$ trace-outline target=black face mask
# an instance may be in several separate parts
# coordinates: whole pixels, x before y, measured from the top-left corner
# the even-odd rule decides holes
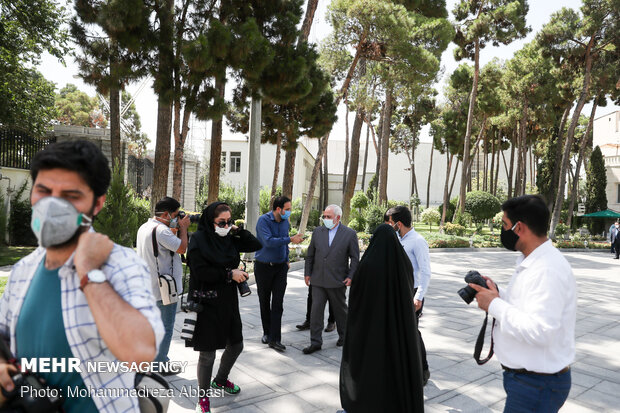
[[[512,251],[516,251],[516,245],[520,237],[514,232],[515,224],[511,229],[505,230],[502,225],[500,238],[501,242],[505,248]]]

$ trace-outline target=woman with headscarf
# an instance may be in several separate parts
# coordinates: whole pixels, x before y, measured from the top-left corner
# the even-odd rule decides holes
[[[412,266],[392,227],[383,223],[375,231],[353,278],[349,298],[349,307],[340,374],[340,394],[342,406],[347,413],[384,412],[412,413],[424,411],[422,368],[414,305]]]
[[[188,249],[188,263],[191,270],[189,287],[190,299],[203,305],[203,310],[198,313],[193,339],[185,344],[200,352],[198,367],[198,384],[201,395],[195,412],[210,413],[210,402],[206,395],[210,387],[222,390],[229,394],[238,394],[240,387],[228,380],[228,376],[243,347],[242,327],[239,308],[237,285],[247,280],[247,273],[238,269],[240,262],[240,252],[255,252],[263,246],[249,231],[236,227],[233,222],[229,205],[222,202],[214,202],[204,210],[199,222],[198,231],[192,236]],[[218,372],[212,382],[211,377],[217,349],[224,349]]]

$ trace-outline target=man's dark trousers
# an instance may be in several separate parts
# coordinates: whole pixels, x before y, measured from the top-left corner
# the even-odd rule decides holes
[[[338,334],[340,339],[344,339],[347,313],[346,296],[346,286],[335,288],[328,288],[313,286],[311,284],[312,292],[312,311],[310,320],[311,330],[311,344],[322,346],[322,332],[324,325],[324,313],[325,307],[327,300],[332,306],[334,312]]]
[[[287,279],[288,267],[287,262],[275,264],[264,263],[257,261],[255,263],[255,274],[260,306],[261,318],[263,329],[263,334],[268,336],[270,342],[281,342],[281,322],[283,311],[283,299],[287,284]]]
[[[422,304],[419,310],[415,312],[418,324],[417,326],[418,328],[418,332],[420,343],[421,354],[422,360],[422,364],[423,370],[429,370],[429,366],[428,366],[426,350],[425,346],[421,333],[419,329],[419,322],[422,315],[422,311],[424,306],[424,300],[423,298],[422,303]],[[417,289],[418,288],[414,289],[414,296],[416,291],[417,293]]]
[[[307,307],[306,318],[306,322],[310,322],[311,315],[312,309],[312,286],[309,286],[308,289]],[[335,322],[335,318],[333,309],[332,305],[329,301],[328,303],[329,313],[328,319],[328,323],[333,323]]]

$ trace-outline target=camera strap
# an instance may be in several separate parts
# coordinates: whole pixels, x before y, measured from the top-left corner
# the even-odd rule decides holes
[[[153,229],[152,234],[152,239],[153,253],[155,257],[156,264],[158,276],[159,275],[161,274],[159,270],[158,261],[159,252],[158,243],[156,237],[156,233],[157,227],[156,225]],[[172,259],[171,266],[171,273],[172,275],[174,271],[173,269],[174,263]],[[170,252],[171,257],[173,257],[175,252],[171,251]]]
[[[480,357],[482,350],[484,342],[488,320],[488,313],[486,313],[484,322],[480,331],[478,337],[476,341],[474,353],[474,358],[478,365],[482,365],[488,362],[492,357],[494,353],[493,331],[495,324],[495,318],[493,318],[491,334],[491,344],[488,355],[485,359],[481,360]]]

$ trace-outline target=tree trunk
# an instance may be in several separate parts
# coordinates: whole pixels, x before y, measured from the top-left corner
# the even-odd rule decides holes
[[[291,199],[292,201],[295,167],[296,155],[297,149],[289,147],[286,151],[285,161],[282,190],[282,195]],[[314,187],[312,191],[314,193]]]
[[[460,161],[457,157],[457,162],[454,169],[454,173],[452,178],[448,195],[449,198],[451,198],[451,194],[452,194],[455,183],[456,178],[459,165],[460,165]]]
[[[210,154],[209,185],[207,204],[214,202],[218,199],[220,186],[221,160],[222,132],[223,119],[220,117],[212,120],[212,128]],[[226,78],[221,79],[216,79],[215,87],[220,97],[223,98],[225,93]]]
[[[363,171],[362,178],[361,191],[365,191],[366,176],[368,157],[369,142],[370,128],[370,124],[367,124],[367,132],[365,149],[364,156]]]
[[[372,138],[373,144],[376,154],[377,157],[379,157],[380,153],[378,145],[374,127],[371,123],[369,118],[367,116],[365,120],[365,121],[369,127]],[[381,128],[382,123],[383,109],[381,111],[380,120],[378,126],[379,131]]]
[[[488,192],[493,194],[494,184],[495,162],[495,131],[496,130],[492,129],[491,140],[491,149],[490,153],[491,157],[490,162],[488,182]],[[485,175],[485,182],[486,180],[486,173]]]
[[[430,161],[428,178],[427,182],[426,203],[426,208],[430,207],[429,206],[430,198],[430,189],[432,172],[433,160],[434,147],[431,143],[431,148]]]
[[[321,206],[321,210],[324,210],[329,203],[329,182],[328,159],[328,145],[329,144],[325,143],[326,146],[322,162],[323,164],[324,187],[323,205]],[[321,159],[318,156],[317,159]]]
[[[112,166],[122,168],[121,149],[120,111],[120,91],[119,87],[111,87],[109,92],[110,106],[110,135]]]
[[[570,159],[571,148],[573,143],[575,130],[577,126],[581,112],[589,95],[591,76],[591,71],[593,58],[591,53],[595,40],[595,36],[592,36],[586,49],[585,56],[585,67],[583,85],[581,93],[576,107],[574,110],[572,119],[567,133],[567,137],[562,160],[558,190],[552,216],[550,228],[550,235],[555,240],[555,229],[559,223],[565,191],[566,173]]]
[[[449,202],[449,195],[448,188],[449,190],[450,172],[454,156],[455,155],[451,155],[446,149],[446,157],[447,161],[446,170],[446,180],[444,186],[443,206],[441,218],[440,223],[440,232],[442,232],[446,217],[447,210],[447,206]]]
[[[342,191],[343,201],[347,185],[347,172],[349,164],[349,118],[348,120],[349,112],[349,108],[348,103],[345,103],[346,114],[345,117],[345,157],[342,178]]]
[[[462,214],[465,210],[466,188],[467,177],[468,175],[467,165],[469,165],[470,145],[474,116],[474,109],[476,102],[477,89],[479,77],[479,54],[480,48],[479,39],[476,39],[474,45],[474,74],[472,88],[470,98],[465,138],[464,139],[463,166],[461,176],[461,183],[459,201],[459,209]]]
[[[174,132],[175,144],[173,174],[173,198],[182,203],[183,174],[184,147],[189,129],[189,121],[191,113],[191,109],[186,106],[184,110],[183,117],[181,121],[180,130],[177,127],[177,116],[180,116],[175,107],[175,130]],[[186,208],[190,207],[188,204]]]
[[[321,140],[316,158],[320,162],[315,162],[311,176],[308,193],[306,199],[303,209],[299,227],[298,232],[302,234],[305,233],[306,228],[309,216],[309,212],[311,208],[314,191],[317,181],[318,176],[320,172],[321,160],[323,156],[325,152],[326,154],[329,134],[326,134]]]
[[[597,109],[599,96],[601,92],[598,92],[593,101],[592,108],[586,131],[580,144],[578,158],[576,166],[575,175],[573,182],[568,212],[567,226],[570,228],[572,224],[573,213],[575,202],[577,198],[579,190],[579,177],[581,165],[583,161],[586,147],[588,146],[590,139],[590,134],[592,130],[594,118]]]
[[[313,20],[318,4],[318,0],[308,0],[308,2],[304,19],[301,30],[300,37],[301,40],[306,41],[308,40]]]
[[[556,139],[556,143],[555,160],[558,161],[561,159],[563,146],[563,140],[564,130],[570,111],[572,105],[568,105],[565,109],[562,116],[559,127]],[[551,192],[548,201],[547,205],[550,211],[552,211],[554,207],[555,196],[559,181],[560,168],[553,168],[552,181],[550,185]]]
[[[500,162],[500,156],[503,156],[503,152],[500,143],[498,143],[498,149],[496,166],[495,173],[494,183],[493,196],[497,196],[498,187],[499,173],[501,167]]]
[[[513,197],[513,180],[514,172],[515,144],[514,139],[515,141],[514,133],[513,131],[513,140],[511,143],[511,154],[509,171],[508,178],[508,195],[507,193],[508,199],[509,199]]]
[[[325,181],[323,171],[323,163],[321,158],[321,162],[319,166],[319,173],[318,171],[319,177],[319,203],[318,208],[322,210],[325,208],[323,208],[324,202],[324,195]]]
[[[388,167],[389,157],[389,149],[390,129],[392,110],[392,88],[388,87],[386,91],[385,111],[382,128],[381,155],[381,161],[378,186],[379,190],[379,204],[387,204],[388,197],[387,192]]]
[[[488,140],[486,135],[484,139],[483,150],[483,191],[487,192],[488,186],[487,172],[488,166]]]
[[[280,131],[277,134],[275,163],[273,179],[272,180],[272,184],[270,196],[270,201],[269,205],[271,211],[277,190],[277,186],[280,167],[281,152],[282,144],[282,135]]]
[[[365,114],[363,108],[358,108],[356,114],[351,137],[351,154],[350,163],[342,204],[343,215],[342,219],[345,225],[348,225],[351,207],[350,205],[355,189],[358,174],[360,141],[361,131]],[[360,63],[365,66],[364,62]]]

